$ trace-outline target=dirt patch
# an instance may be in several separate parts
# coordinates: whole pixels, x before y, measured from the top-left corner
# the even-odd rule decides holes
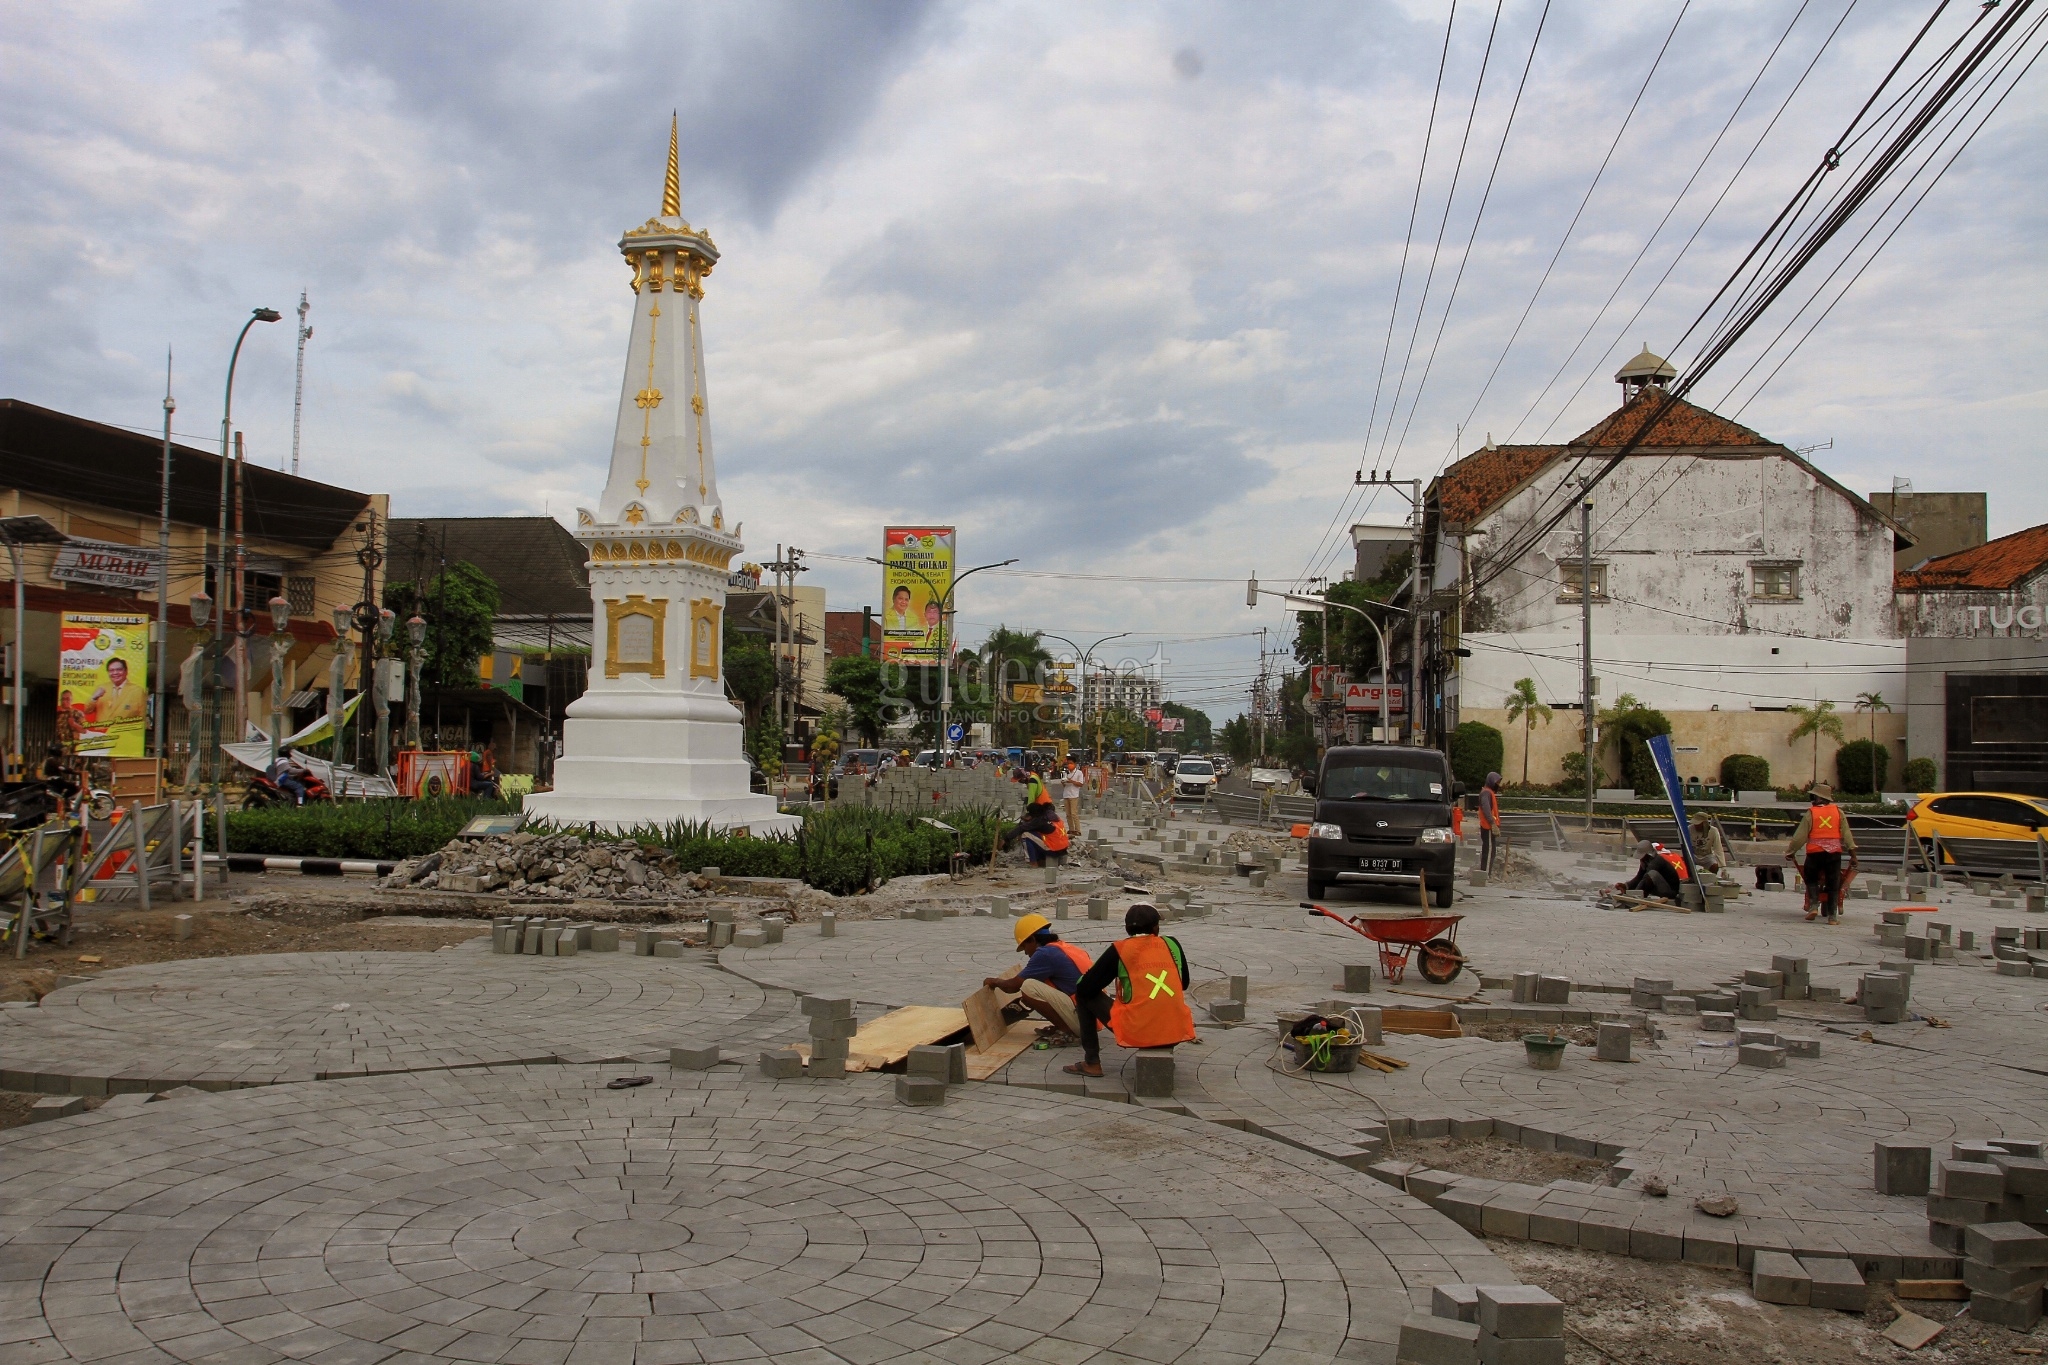
[[[1562,1153],[1540,1151],[1493,1137],[1477,1139],[1401,1139],[1391,1144],[1391,1158],[1420,1163],[1433,1169],[1470,1176],[1542,1186],[1560,1178],[1605,1185],[1608,1162]]]
[[[1930,1346],[1909,1354],[1879,1335],[1899,1311],[1886,1286],[1872,1286],[1869,1310],[1863,1314],[1763,1304],[1750,1297],[1748,1278],[1739,1272],[1674,1263],[1648,1262],[1579,1249],[1489,1238],[1486,1243],[1523,1281],[1545,1289],[1567,1305],[1567,1365],[1828,1365],[1907,1360],[1935,1365],[2010,1365],[2038,1355],[2048,1340],[2040,1328],[2031,1337],[1956,1317],[1960,1304],[1915,1302],[1907,1306],[1918,1315],[1951,1324]]]
[[[0,1000],[35,1000],[54,988],[59,976],[85,975],[139,964],[221,956],[314,951],[430,951],[488,933],[488,924],[433,926],[388,924],[376,917],[364,918],[343,899],[271,893],[232,901],[183,902],[149,911],[113,908],[85,911],[75,928],[73,945],[60,949],[37,943],[25,959],[0,958]],[[175,939],[173,917],[180,913],[194,916],[191,938]]]
[[[48,1097],[44,1095],[10,1091],[0,1091],[0,1131],[28,1124],[31,1109],[40,1100]],[[96,1109],[105,1102],[105,1097],[89,1097],[85,1101],[86,1110]]]

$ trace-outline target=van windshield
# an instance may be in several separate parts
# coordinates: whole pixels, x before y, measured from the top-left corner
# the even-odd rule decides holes
[[[1389,760],[1370,764],[1349,762],[1328,766],[1317,796],[1325,800],[1355,800],[1443,802],[1447,797],[1442,769],[1435,766],[1415,766]]]
[[[1209,762],[1205,760],[1182,760],[1177,766],[1177,771],[1184,776],[1207,776],[1213,774],[1213,770]]]

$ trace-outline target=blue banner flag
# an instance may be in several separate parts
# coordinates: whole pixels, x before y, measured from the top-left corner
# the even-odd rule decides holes
[[[1679,838],[1690,874],[1697,883],[1699,875],[1699,865],[1695,855],[1690,833],[1689,821],[1669,735],[1654,735],[1649,738],[1648,744],[1678,826]]]

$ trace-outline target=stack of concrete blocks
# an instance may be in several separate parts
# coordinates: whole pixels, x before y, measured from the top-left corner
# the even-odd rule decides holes
[[[1569,1003],[1571,982],[1567,977],[1545,975],[1533,972],[1522,972],[1513,976],[1512,1001],[1518,1004],[1565,1005]]]
[[[1975,1321],[2003,1326],[2021,1332],[2030,1332],[2042,1319],[2044,1283],[2048,1283],[2048,1231],[2027,1222],[1999,1222],[1971,1226],[1965,1234],[1964,1282],[1970,1291],[1969,1312]]]
[[[1810,1254],[1799,1257],[1786,1252],[1758,1249],[1754,1254],[1752,1269],[1752,1296],[1763,1302],[1861,1312],[1867,1307],[1867,1287],[1863,1276],[1853,1261]]]
[[[906,1057],[906,1072],[896,1078],[894,1088],[897,1101],[914,1107],[944,1104],[948,1085],[966,1083],[965,1044],[914,1046]]]
[[[713,907],[709,912],[709,920],[707,926],[707,946],[714,950],[734,945],[736,930],[736,911],[731,907]]]
[[[1906,911],[1887,911],[1882,913],[1878,921],[1873,927],[1873,932],[1885,947],[1903,947],[1912,916]]]
[[[1964,1281],[1971,1294],[1969,1315],[1977,1321],[2029,1332],[2042,1318],[2044,1285],[2048,1283],[2048,1164],[2039,1141],[1994,1139],[1952,1144],[1950,1160],[1939,1164],[1936,1175],[1941,1194],[1929,1196],[1930,1220],[1930,1235],[1947,1248],[1964,1253]]]
[[[1863,1007],[1866,1023],[1900,1023],[1905,1021],[1910,993],[1911,973],[1891,971],[1866,972],[1861,978],[1859,1000]]]
[[[810,1047],[809,1073],[813,1079],[838,1079],[845,1077],[850,1041],[858,1029],[853,1000],[846,998],[829,998],[806,995],[801,1002],[802,1012],[809,1021]]]
[[[1810,998],[1811,990],[1809,959],[1803,956],[1777,955],[1772,958],[1772,970],[1780,976],[1781,1000],[1804,1000]]]
[[[1396,1347],[1396,1365],[1562,1365],[1566,1358],[1563,1302],[1534,1286],[1450,1284],[1434,1287],[1430,1314],[1412,1313],[1403,1323]]]
[[[1666,998],[1674,993],[1671,979],[1635,977],[1632,982],[1631,1005],[1635,1010],[1656,1011],[1665,1009]]]
[[[1742,984],[1737,988],[1737,1012],[1743,1020],[1753,1022],[1775,1021],[1778,1014],[1778,1002],[1784,998],[1784,974],[1775,970],[1753,970],[1744,971]]]

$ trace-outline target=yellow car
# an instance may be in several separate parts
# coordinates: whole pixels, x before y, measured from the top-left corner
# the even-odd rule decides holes
[[[2048,823],[2048,799],[2002,793],[1958,792],[1918,794],[1906,817],[1919,838],[1926,841],[1937,834],[1944,838],[2034,840]]]

